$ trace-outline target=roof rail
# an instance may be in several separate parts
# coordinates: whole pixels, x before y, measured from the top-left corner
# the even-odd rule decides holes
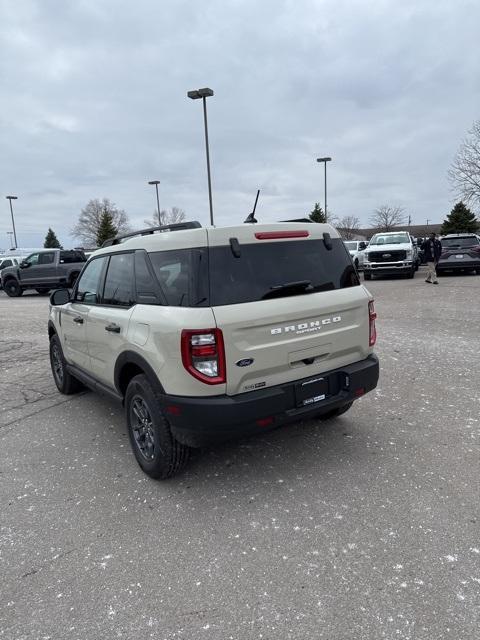
[[[307,218],[299,218],[297,219],[283,220],[279,222],[300,222],[313,223],[313,221],[311,219]]]
[[[156,232],[163,232],[183,230],[201,228],[201,224],[197,221],[190,221],[186,222],[176,223],[152,227],[132,232],[106,240],[103,244],[101,248],[119,244],[123,241],[131,237],[148,235],[153,234]]]

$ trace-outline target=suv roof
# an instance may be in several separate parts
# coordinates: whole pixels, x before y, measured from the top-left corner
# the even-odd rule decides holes
[[[447,234],[440,237],[444,238],[448,238],[465,237],[479,237],[473,232],[469,233],[457,233]]]
[[[240,243],[251,243],[260,240],[272,242],[300,238],[322,239],[327,236],[326,240],[340,238],[338,231],[328,223],[286,222],[279,222],[259,224],[243,224],[226,227],[202,227],[198,221],[176,225],[168,225],[160,227],[154,227],[134,232],[106,241],[101,248],[95,251],[92,255],[96,256],[117,251],[144,249],[148,252],[163,250],[172,250],[186,248],[197,248],[207,246],[218,246],[231,244],[231,239],[236,240]]]

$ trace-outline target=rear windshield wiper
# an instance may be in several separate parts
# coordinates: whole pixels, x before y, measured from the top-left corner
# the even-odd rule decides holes
[[[314,291],[314,288],[310,280],[303,280],[301,281],[294,281],[271,286],[269,291],[264,294],[260,299],[265,299],[272,298],[284,295],[296,295],[302,293],[310,293]]]

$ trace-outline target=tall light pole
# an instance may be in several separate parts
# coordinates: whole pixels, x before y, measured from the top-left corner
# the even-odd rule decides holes
[[[18,248],[17,241],[15,225],[14,218],[12,203],[12,200],[16,200],[19,197],[10,195],[5,198],[9,200],[11,215],[12,223],[15,246],[14,248],[16,249]]]
[[[324,210],[325,214],[325,218],[326,222],[328,220],[327,209],[327,162],[331,161],[333,159],[330,157],[323,157],[321,158],[317,158],[317,162],[321,163],[322,161],[324,164],[324,186],[325,204],[325,208]]]
[[[159,197],[158,186],[161,182],[158,180],[153,180],[148,182],[148,184],[153,185],[155,185],[156,191],[157,206],[158,218],[158,224],[161,225],[161,220],[159,202]]]
[[[207,119],[206,98],[214,95],[213,89],[208,88],[201,89],[188,91],[187,96],[193,100],[202,98],[203,102],[204,123],[205,131],[206,154],[207,164],[208,185],[210,213],[210,222],[212,226],[214,225],[211,180],[210,162],[209,149],[208,132]]]
[[[6,233],[9,237],[10,250],[11,249],[15,248],[12,246],[13,242],[12,235],[13,237],[13,231],[10,231]]]

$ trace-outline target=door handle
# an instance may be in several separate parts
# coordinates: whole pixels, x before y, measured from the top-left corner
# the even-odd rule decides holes
[[[84,323],[84,319],[82,317],[78,316],[73,319],[74,322],[78,324],[82,324]]]
[[[113,323],[108,325],[105,328],[106,331],[116,333],[120,333],[121,329],[121,327]]]

